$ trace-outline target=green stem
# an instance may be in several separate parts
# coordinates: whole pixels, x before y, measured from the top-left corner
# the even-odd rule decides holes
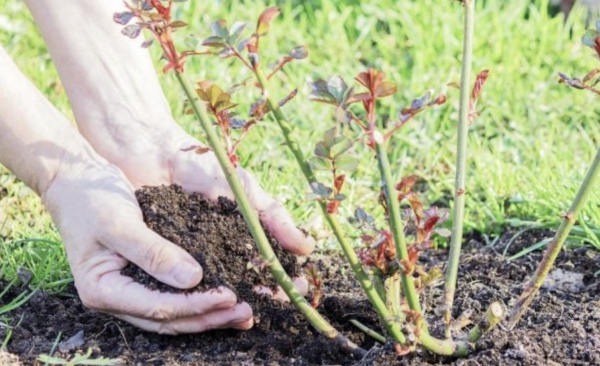
[[[353,319],[349,321],[360,330],[380,343],[385,344],[386,340],[384,336],[374,330],[371,329],[359,321]]]
[[[400,330],[400,326],[391,320],[390,314],[385,305],[385,303],[378,294],[373,284],[369,279],[363,268],[361,263],[356,254],[352,245],[344,235],[340,224],[335,216],[329,213],[324,202],[318,202],[324,217],[340,245],[345,257],[372,305],[384,323],[387,330],[394,340],[402,344],[405,344],[405,338]],[[286,145],[290,150],[294,156],[296,161],[307,181],[311,184],[317,182],[316,176],[307,161],[298,143],[294,138],[292,128],[276,102],[268,94],[269,84],[267,79],[259,65],[256,65],[255,72],[258,81],[265,93],[267,102],[279,127],[282,132]]]
[[[376,147],[377,158],[388,209],[389,221],[390,227],[395,244],[398,261],[402,264],[403,260],[408,260],[408,250],[404,233],[404,225],[400,216],[400,207],[394,185],[389,161],[387,156],[385,143],[379,143]],[[418,294],[414,282],[412,275],[405,275],[401,268],[400,273],[403,286],[404,295],[410,309],[423,315],[422,312]],[[421,316],[422,331],[427,332],[427,324],[423,321]]]
[[[491,303],[486,312],[475,327],[470,331],[467,337],[469,341],[454,341],[447,339],[441,340],[433,337],[426,333],[419,334],[419,341],[424,348],[438,355],[458,357],[465,357],[472,351],[472,343],[476,343],[482,335],[486,334],[497,326],[504,316],[504,310],[501,304],[497,302]]]
[[[398,317],[401,312],[401,296],[400,281],[400,277],[398,273],[393,273],[395,274],[389,276],[385,281],[387,304],[388,309],[391,311],[394,316]]]
[[[451,333],[450,323],[457,279],[463,233],[463,224],[465,204],[465,180],[470,107],[470,79],[473,49],[475,6],[475,0],[465,0],[464,5],[464,34],[463,47],[462,70],[460,90],[460,101],[458,133],[458,140],[454,205],[453,218],[453,224],[448,265],[445,278],[444,313],[444,320],[446,325],[445,334],[448,339]]]
[[[230,161],[226,151],[223,147],[219,138],[214,130],[206,109],[197,101],[192,85],[183,74],[176,72],[177,79],[186,94],[194,112],[206,134],[209,143],[225,175],[236,200],[239,210],[242,214],[255,241],[262,259],[279,285],[298,309],[320,333],[335,342],[348,352],[362,356],[366,352],[342,335],[323,318],[306,300],[298,290],[291,279],[285,271],[274,252],[263,230],[258,217],[247,197],[235,168]]]
[[[598,175],[600,171],[600,149],[599,149],[591,166],[567,214],[565,214],[562,222],[552,241],[545,251],[543,258],[533,276],[528,282],[519,299],[511,311],[509,317],[509,329],[513,328],[530,305],[552,267],[564,244],[581,210],[584,206],[598,179]]]
[[[476,326],[472,328],[468,335],[469,342],[476,343],[481,337],[481,336],[487,333],[491,330],[501,321],[504,316],[504,308],[501,304],[497,302],[491,303],[486,312]]]

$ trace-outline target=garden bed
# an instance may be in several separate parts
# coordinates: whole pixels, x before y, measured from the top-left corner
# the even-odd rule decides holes
[[[310,256],[324,272],[325,296],[318,310],[353,341],[370,351],[364,360],[355,360],[335,348],[315,332],[292,306],[252,292],[254,284],[275,285],[268,273],[246,269],[248,261],[256,257],[253,242],[241,218],[230,202],[223,200],[213,205],[196,195],[188,196],[176,187],[163,187],[137,192],[149,226],[168,239],[182,245],[196,257],[205,269],[202,286],[228,285],[253,306],[258,321],[251,331],[218,330],[196,335],[170,336],[147,333],[109,316],[84,309],[73,287],[63,296],[54,296],[39,292],[26,304],[8,315],[13,319],[24,318],[13,334],[7,350],[18,357],[23,364],[33,364],[38,354],[49,353],[60,331],[66,339],[83,330],[85,343],[78,348],[84,352],[90,346],[96,356],[120,358],[132,365],[436,365],[600,365],[600,279],[592,276],[600,267],[600,254],[590,249],[582,249],[561,253],[556,267],[573,280],[569,285],[556,280],[551,288],[544,288],[513,332],[498,328],[477,343],[475,352],[466,359],[456,360],[441,358],[420,350],[415,354],[400,358],[353,327],[348,320],[355,319],[377,329],[377,318],[344,261],[334,253]],[[511,235],[507,234],[492,247],[488,247],[471,238],[462,255],[455,310],[463,312],[471,310],[478,317],[494,299],[510,305],[520,293],[520,286],[537,265],[542,255],[535,253],[512,262],[499,255]],[[441,301],[443,287],[437,286],[427,292],[423,301],[434,334],[441,335],[441,323],[433,310]],[[523,236],[512,244],[509,253],[514,253],[552,234],[548,232],[536,232]],[[424,253],[419,259],[425,267],[442,266],[448,253],[440,251]],[[123,271],[150,287],[172,292],[132,266]],[[290,274],[298,274],[300,270],[292,257],[277,249],[279,257]],[[19,293],[15,288],[3,301],[8,301]],[[4,337],[4,329],[0,327],[0,340]]]

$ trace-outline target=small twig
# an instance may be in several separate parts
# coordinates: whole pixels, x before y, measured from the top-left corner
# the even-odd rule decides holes
[[[377,341],[382,344],[386,344],[386,340],[384,336],[372,329],[368,327],[359,321],[351,318],[350,322],[360,330]]]

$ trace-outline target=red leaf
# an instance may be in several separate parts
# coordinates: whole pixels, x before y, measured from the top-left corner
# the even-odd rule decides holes
[[[405,177],[396,185],[396,189],[400,192],[405,193],[409,192],[412,188],[417,182],[420,178],[420,177],[415,175],[412,175]]]
[[[482,89],[489,75],[489,69],[488,71],[487,69],[482,71],[477,75],[473,90],[472,91],[472,101],[476,101],[479,97],[482,91]]]
[[[259,18],[257,25],[256,34],[259,36],[263,36],[267,34],[270,28],[270,24],[275,17],[281,12],[277,7],[270,7],[263,11],[263,12]]]
[[[335,178],[334,185],[336,189],[336,193],[340,193],[341,189],[342,190],[345,180],[346,175],[341,175]]]

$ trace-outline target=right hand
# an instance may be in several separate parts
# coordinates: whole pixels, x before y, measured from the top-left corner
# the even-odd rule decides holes
[[[223,287],[203,293],[181,294],[163,293],[152,291],[119,273],[131,261],[161,282],[180,289],[187,289],[195,286],[202,280],[202,270],[199,264],[184,250],[150,230],[145,224],[131,185],[118,168],[100,158],[84,161],[79,157],[77,161],[63,162],[60,171],[43,194],[42,198],[62,236],[79,296],[86,307],[111,314],[145,330],[167,334],[196,333],[219,328],[250,329],[253,324],[252,311],[248,303],[237,303],[236,295],[229,289]]]

